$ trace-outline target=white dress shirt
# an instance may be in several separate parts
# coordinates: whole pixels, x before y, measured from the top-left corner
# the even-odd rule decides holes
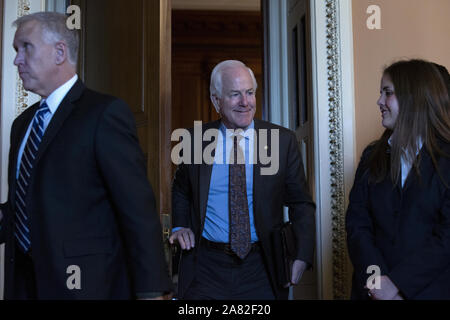
[[[409,161],[402,155],[401,158],[401,171],[402,185],[402,189],[407,178],[412,167],[413,162]],[[416,157],[420,151],[421,147],[422,149],[423,142],[421,138],[419,138],[418,143],[418,150],[416,150]],[[389,145],[391,145],[391,142],[392,136],[391,136],[388,141]]]
[[[50,112],[46,113],[44,117],[44,133],[48,126],[53,116],[64,98],[76,82],[79,76],[75,75],[68,81],[54,91],[45,99],[41,100],[40,105],[46,102],[49,108]],[[21,160],[27,140],[31,130],[34,117],[33,116],[23,140],[19,149],[16,170],[16,179],[18,178]]]

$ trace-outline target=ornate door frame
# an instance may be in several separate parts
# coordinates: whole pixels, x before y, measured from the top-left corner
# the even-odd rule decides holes
[[[319,214],[318,237],[318,256],[321,261],[321,276],[320,281],[323,299],[345,299],[349,297],[351,278],[351,273],[346,244],[345,221],[345,212],[348,200],[348,195],[353,181],[355,169],[355,135],[354,124],[355,120],[353,62],[352,0],[326,0],[324,1],[311,1],[313,40],[313,76],[315,80],[314,98],[316,126],[316,161],[319,173],[316,177],[316,200]]]
[[[316,214],[316,226],[317,236],[316,247],[318,295],[320,299],[348,299],[350,290],[351,269],[347,253],[345,227],[345,213],[350,189],[353,182],[355,167],[354,92],[353,62],[352,0],[310,0],[311,26],[314,134],[315,190],[313,190],[317,207]],[[289,128],[289,98],[287,93],[288,83],[287,20],[288,0],[266,0],[263,2],[265,25],[265,79],[266,93],[264,106],[269,110],[269,120]]]

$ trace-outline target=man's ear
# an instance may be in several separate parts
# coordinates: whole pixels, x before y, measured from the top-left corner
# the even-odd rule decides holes
[[[65,43],[63,42],[58,42],[55,44],[56,56],[56,64],[59,65],[63,64],[67,59],[67,47]]]
[[[211,100],[215,108],[216,112],[220,114],[220,102],[219,104],[220,99],[217,95],[213,94],[211,97]]]

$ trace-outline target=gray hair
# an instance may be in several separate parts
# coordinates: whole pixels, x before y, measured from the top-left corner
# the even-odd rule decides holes
[[[66,26],[67,16],[63,14],[55,12],[38,12],[32,14],[26,15],[19,18],[13,22],[13,27],[21,28],[25,24],[32,21],[37,21],[42,28],[43,38],[47,43],[55,43],[59,41],[63,41],[66,43],[68,50],[68,59],[71,64],[76,66],[78,61],[79,39],[79,35],[77,30],[71,30]]]
[[[255,77],[253,71],[240,61],[236,60],[228,60],[218,63],[213,70],[211,75],[210,90],[210,97],[217,110],[214,100],[214,96],[222,97],[222,84],[223,72],[227,69],[238,67],[242,67],[246,68],[249,72],[253,81],[255,91],[257,88],[257,82]]]

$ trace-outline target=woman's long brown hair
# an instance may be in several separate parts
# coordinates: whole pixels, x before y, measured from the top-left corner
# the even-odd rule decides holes
[[[395,186],[399,183],[401,175],[401,156],[412,163],[416,173],[420,176],[419,170],[420,158],[416,154],[420,147],[419,143],[420,139],[430,155],[435,168],[440,176],[436,158],[442,156],[450,157],[440,147],[439,140],[450,143],[450,125],[449,94],[446,83],[435,65],[422,59],[396,62],[384,70],[384,75],[388,76],[393,84],[395,93],[399,106],[399,113],[393,130],[386,130],[378,141],[374,142],[372,151],[368,159],[369,181],[375,183],[383,181],[389,174]],[[390,149],[387,141],[392,137]]]

